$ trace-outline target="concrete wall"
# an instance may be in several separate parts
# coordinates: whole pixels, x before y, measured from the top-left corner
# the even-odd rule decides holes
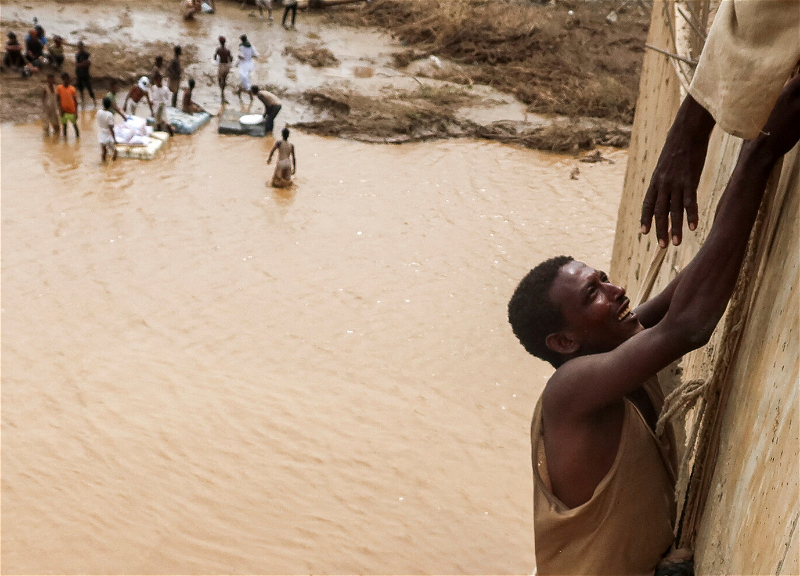
[[[744,331],[730,374],[731,395],[723,417],[719,456],[696,544],[697,574],[799,574],[800,532],[796,526],[800,517],[798,399],[800,356],[800,301],[798,297],[800,266],[800,146],[785,157],[774,195],[766,203],[764,231],[758,247],[757,271],[749,278],[753,294]],[[643,237],[639,232],[641,203],[662,146],[681,99],[680,82],[669,57],[650,51],[645,56],[624,189],[620,206],[611,269],[612,280],[625,284],[633,295],[648,269],[656,243],[654,233]],[[715,130],[698,191],[700,222],[697,232],[687,232],[681,247],[670,247],[653,291],[663,288],[699,249],[710,228],[716,205],[734,166],[742,141]],[[706,378],[713,368],[721,344],[722,322],[708,346],[691,354],[663,377],[668,389],[677,374],[681,379]],[[674,5],[655,1],[648,43],[675,52],[668,13]],[[685,421],[690,424],[693,418],[690,412]]]

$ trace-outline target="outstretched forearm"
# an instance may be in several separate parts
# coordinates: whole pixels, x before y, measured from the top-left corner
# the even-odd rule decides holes
[[[714,223],[704,244],[688,266],[683,271],[677,283],[664,321],[674,323],[689,349],[693,349],[707,342],[725,310],[735,286],[747,248],[748,239],[757,216],[771,170],[778,157],[762,138],[744,143],[737,165],[718,205]]]
[[[696,348],[707,342],[723,314],[734,289],[747,248],[747,243],[758,213],[772,168],[777,160],[795,146],[800,138],[800,76],[796,76],[785,86],[762,131],[757,137],[744,143],[735,168],[718,204],[716,214],[707,239],[698,253],[670,286],[674,290],[664,322],[680,338],[686,351]]]
[[[698,347],[707,341],[724,312],[740,272],[750,234],[754,225],[772,168],[778,159],[795,146],[800,138],[800,75],[786,85],[761,133],[754,139],[744,143],[736,166],[718,205],[713,225],[702,248],[680,276],[670,303],[670,307],[663,321],[674,327],[690,349]]]

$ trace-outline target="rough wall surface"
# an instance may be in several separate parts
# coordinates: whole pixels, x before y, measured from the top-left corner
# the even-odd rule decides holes
[[[800,265],[800,145],[785,157],[774,192],[765,203],[764,231],[758,246],[756,270],[751,279],[753,293],[740,345],[730,372],[731,395],[723,417],[719,456],[696,545],[697,574],[799,574],[800,532],[797,526],[800,517],[798,399],[800,384],[800,303],[798,296]],[[612,279],[628,284],[629,292],[635,293],[650,263],[656,245],[654,233],[644,237],[638,232],[641,203],[669,127],[680,104],[680,84],[669,57],[650,51],[645,56],[625,182],[618,219],[611,271]],[[735,164],[742,141],[716,130],[710,142],[705,169],[698,190],[701,220],[697,232],[687,232],[681,247],[670,247],[653,291],[663,288],[694,256],[708,233],[718,200]],[[722,343],[722,322],[708,346],[685,357],[681,365],[682,379],[707,378]],[[654,6],[648,43],[675,52],[666,3],[657,1]],[[694,420],[689,413],[684,427]]]

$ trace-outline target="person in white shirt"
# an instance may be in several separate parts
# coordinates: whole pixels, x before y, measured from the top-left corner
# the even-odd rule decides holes
[[[153,80],[153,85],[150,90],[150,98],[154,108],[154,129],[157,131],[164,130],[169,132],[170,136],[174,136],[174,131],[171,125],[166,118],[166,107],[171,103],[172,93],[167,87],[162,86],[162,78],[160,74],[155,74]]]
[[[101,161],[105,162],[110,151],[112,160],[116,160],[117,156],[116,145],[116,140],[114,132],[114,118],[112,110],[111,112],[112,102],[111,97],[107,96],[102,100],[104,109],[97,112],[96,118],[98,129],[98,139],[101,149]]]
[[[238,65],[240,80],[240,85],[237,90],[237,94],[240,99],[243,92],[250,94],[250,101],[252,102],[254,96],[250,93],[251,87],[251,82],[250,78],[251,74],[254,69],[254,64],[253,59],[259,56],[257,51],[248,40],[247,35],[240,35],[240,41],[238,59]]]

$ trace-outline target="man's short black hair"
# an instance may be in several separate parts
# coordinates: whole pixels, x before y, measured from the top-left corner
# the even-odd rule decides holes
[[[177,56],[181,55],[182,51],[182,49],[180,45],[175,45],[173,51],[174,49],[174,54]]]
[[[106,110],[110,109],[112,105],[112,101],[111,97],[107,96],[105,96],[102,101],[103,105]]]
[[[572,257],[563,255],[546,260],[535,267],[521,280],[508,304],[508,316],[513,332],[527,351],[531,354],[550,363],[557,368],[563,361],[562,356],[548,347],[546,343],[547,336],[563,329],[563,318],[559,309],[554,305],[549,296],[549,291],[561,267],[573,261]]]
[[[253,94],[257,94],[258,93],[260,89],[259,86],[256,85],[252,85],[251,87],[251,91]]]

